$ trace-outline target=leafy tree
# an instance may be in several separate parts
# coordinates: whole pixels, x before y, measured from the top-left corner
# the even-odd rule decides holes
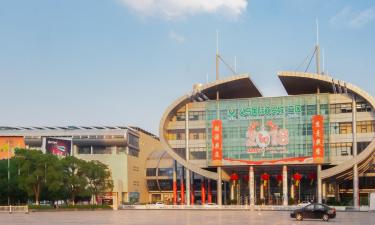
[[[80,159],[76,158],[72,156],[67,156],[61,160],[61,162],[63,169],[63,179],[64,187],[73,205],[75,204],[75,200],[77,196],[84,193],[87,185],[87,180],[83,169],[85,166],[86,162]]]
[[[45,188],[49,191],[53,192],[59,190],[62,184],[62,180],[61,165],[59,159],[54,155],[48,154],[44,154],[40,151],[36,150],[16,149],[16,159],[20,166],[19,186],[28,193],[29,196],[33,196],[37,205],[39,204],[41,190]]]
[[[8,188],[8,160],[0,160],[0,205],[4,205],[8,204],[8,197],[9,195],[11,205],[12,204],[16,204],[25,203],[27,202],[27,193],[20,189],[18,185],[18,181],[19,177],[18,172],[18,166],[17,161],[13,158],[11,159],[10,160],[10,169],[9,167],[10,172],[9,189]]]
[[[111,192],[113,189],[113,181],[111,178],[111,174],[109,169],[108,166],[96,160],[94,160],[86,163],[84,168],[84,172],[88,180],[88,189],[93,196],[95,197],[100,193],[107,192]]]

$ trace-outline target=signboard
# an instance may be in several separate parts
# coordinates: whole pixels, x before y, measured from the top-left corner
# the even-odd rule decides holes
[[[286,153],[287,151],[286,145],[289,143],[289,134],[287,129],[280,129],[278,125],[271,120],[267,121],[267,127],[262,126],[258,132],[256,128],[260,126],[258,122],[253,122],[249,125],[248,130],[246,133],[247,140],[246,141],[246,146],[249,147],[247,151],[250,154],[262,153],[266,152],[275,153]]]
[[[313,154],[313,159],[314,163],[323,163],[324,161],[324,129],[323,116],[319,115],[315,115],[313,116],[312,117],[312,133],[313,139],[312,137],[313,144],[312,142]]]
[[[14,149],[17,148],[25,148],[25,142],[23,137],[6,136],[2,136],[1,138],[0,136],[0,160],[10,158],[14,156]]]
[[[220,120],[213,120],[212,123],[212,146],[212,161],[221,161],[222,159],[222,121]]]
[[[216,101],[207,101],[205,105],[206,109],[206,128],[207,136],[213,135],[206,142],[208,154],[213,156],[207,159],[208,165],[213,166],[217,165],[219,159],[222,165],[270,165],[293,164],[305,164],[320,163],[324,162],[324,151],[329,151],[329,146],[323,147],[324,143],[328,143],[329,129],[324,129],[324,126],[329,126],[329,94],[320,94],[318,99],[315,94],[307,95],[275,97],[240,99],[222,99],[218,105]],[[319,130],[314,125],[312,117],[318,114],[317,109],[320,109],[319,115]],[[221,121],[215,120],[219,116]],[[320,107],[317,106],[319,100]],[[220,115],[216,115],[219,111]]]
[[[44,140],[44,146],[45,152],[48,153],[60,156],[66,156],[71,155],[72,147],[72,141],[71,139],[53,138],[49,137],[45,137]]]

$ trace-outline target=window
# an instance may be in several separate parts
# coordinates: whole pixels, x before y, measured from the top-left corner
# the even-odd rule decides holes
[[[171,168],[159,168],[158,175],[159,176],[172,176],[173,174],[173,169]]]
[[[352,143],[350,142],[344,142],[340,143],[332,143],[330,144],[331,150],[332,151],[336,152],[336,155],[339,156],[343,156],[352,155]]]
[[[375,121],[358,121],[356,125],[357,131],[357,133],[368,133],[375,132]]]
[[[356,104],[356,108],[357,112],[371,112],[371,108],[372,109],[370,105],[366,102],[359,102],[357,103]]]
[[[91,146],[78,146],[78,154],[91,154]]]
[[[128,150],[129,148],[129,155],[133,156],[138,157],[139,153],[139,149],[134,148],[129,146]]]
[[[333,134],[337,134],[341,133],[338,131],[340,131],[339,127],[339,123],[337,122],[332,122],[334,123],[330,123],[330,133]]]
[[[361,153],[369,144],[371,142],[357,142],[357,154]]]
[[[350,122],[341,122],[343,123],[339,123],[339,133],[342,134],[347,134],[352,133],[352,123]]]
[[[330,113],[332,114],[347,113],[351,113],[352,111],[352,104],[350,103],[343,103],[339,104],[331,104],[330,107]]]
[[[147,168],[146,171],[146,176],[156,176],[156,168]]]
[[[205,111],[190,111],[189,114],[189,119],[190,121],[201,120],[205,120]]]
[[[147,180],[147,186],[149,191],[158,191],[159,189],[157,183],[157,181],[155,180]]]
[[[139,139],[138,137],[134,135],[129,133],[128,136],[129,140],[128,143],[134,147],[137,148],[139,148]]]
[[[93,154],[111,154],[112,152],[112,150],[110,146],[93,146]]]

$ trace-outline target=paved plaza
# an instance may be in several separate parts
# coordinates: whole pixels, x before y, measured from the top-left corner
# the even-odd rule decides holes
[[[19,213],[15,214],[0,213],[0,225],[7,225],[83,225],[87,224],[92,225],[228,225],[232,224],[281,225],[295,225],[302,224],[306,225],[327,224],[327,223],[320,220],[306,220],[299,222],[289,217],[289,212],[273,211],[243,211],[195,210],[123,210],[119,211],[97,211],[65,212],[36,212],[28,214]],[[375,213],[363,212],[338,212],[338,218],[328,221],[328,224],[353,225],[360,224],[362,225],[371,224],[375,221]]]

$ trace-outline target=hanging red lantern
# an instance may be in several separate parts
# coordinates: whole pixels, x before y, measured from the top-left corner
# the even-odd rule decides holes
[[[281,174],[277,174],[279,175],[276,175],[276,179],[278,182],[278,186],[281,186],[282,181],[283,177]]]
[[[263,184],[266,188],[267,184],[267,183],[270,177],[270,175],[266,173],[263,173],[261,177],[261,179],[263,180]]]
[[[297,172],[297,174],[296,172],[293,176],[293,178],[295,182],[296,187],[298,187],[301,179],[302,179],[302,175]]]
[[[244,175],[243,178],[244,181],[248,182],[249,180],[249,175]]]
[[[316,176],[317,177],[315,172],[311,172],[308,176],[309,182],[310,180],[310,185],[313,185],[314,180],[316,180]]]
[[[239,177],[236,173],[232,173],[230,177],[230,180],[232,181],[236,181],[240,178]]]

